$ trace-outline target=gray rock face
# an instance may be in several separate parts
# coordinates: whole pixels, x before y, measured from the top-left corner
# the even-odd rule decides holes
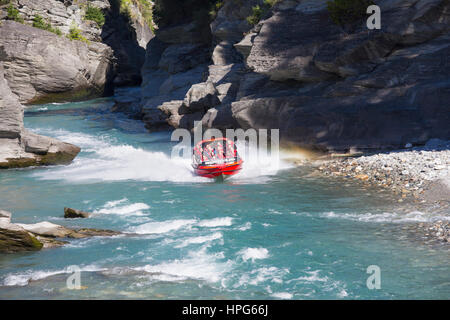
[[[71,162],[81,149],[76,146],[62,142],[56,139],[38,135],[28,131],[23,126],[23,107],[18,100],[17,96],[12,93],[4,76],[4,69],[0,62],[0,168],[9,168],[33,166],[40,165],[63,164]]]
[[[4,72],[3,65],[0,64],[0,132],[0,139],[18,139],[23,131],[23,107],[18,101],[17,97],[11,91],[6,80],[4,78]]]
[[[432,137],[448,138],[450,134],[448,126],[450,115],[447,101],[450,84],[448,80],[449,64],[445,63],[449,54],[449,26],[442,23],[449,20],[449,3],[445,1],[426,1],[427,5],[404,1],[380,3],[386,28],[381,32],[359,29],[348,35],[342,34],[337,27],[329,23],[326,10],[317,5],[314,9],[302,3],[301,8],[280,10],[264,22],[260,32],[255,36],[247,63],[256,73],[247,75],[241,82],[238,95],[239,100],[232,103],[232,114],[243,128],[280,128],[281,137],[305,146],[330,150],[346,150],[352,147],[364,149],[395,148],[402,147],[407,143],[422,144]],[[278,82],[265,80],[257,75],[258,73]],[[287,86],[289,80],[297,81]]]
[[[204,43],[204,40],[195,23],[193,22],[174,26],[168,26],[158,30],[157,35],[158,39],[159,39],[163,42],[170,44],[175,44],[198,43]]]
[[[11,253],[27,251],[35,251],[40,250],[44,245],[34,237],[27,232],[23,230],[16,230],[0,228],[0,253]]]
[[[111,0],[103,0],[110,5],[110,9],[105,11],[105,23],[102,28],[100,36],[102,42],[110,46],[113,50],[116,64],[115,71],[114,86],[116,87],[140,85],[142,80],[140,71],[145,61],[145,49],[148,42],[154,35],[144,18],[137,1],[127,1],[126,5],[129,11],[129,15],[121,13],[120,5],[121,1]]]
[[[212,82],[205,82],[203,83],[195,84],[190,88],[185,97],[183,104],[185,107],[182,113],[193,113],[197,111],[204,111],[216,105],[220,104],[220,101],[217,96],[218,92],[214,86]]]
[[[178,126],[181,117],[178,113],[174,111],[172,119],[170,113],[163,113],[160,111],[164,104],[172,101],[183,100],[192,85],[201,82],[207,69],[207,63],[210,59],[208,52],[208,48],[196,37],[188,30],[189,37],[173,31],[171,26],[157,32],[156,37],[148,43],[146,60],[142,69],[142,73],[143,81],[141,86],[142,92],[141,100],[142,104],[141,114],[148,130],[154,130],[167,129],[169,125]],[[191,29],[184,25],[181,29],[186,28]],[[178,26],[174,29],[178,31]]]
[[[71,0],[67,1],[49,0],[41,0],[37,1],[29,0],[14,0],[13,2],[18,10],[20,15],[26,24],[32,25],[35,15],[41,16],[45,21],[49,22],[52,26],[57,28],[64,34],[69,33],[69,29],[74,26],[80,29],[87,39],[93,41],[100,41],[101,28],[99,28],[95,22],[85,19],[84,20],[85,6],[79,5],[88,2],[86,1],[75,1]],[[105,9],[110,9],[110,4],[108,0],[98,0],[93,3],[91,5]]]
[[[112,52],[111,48],[101,43],[95,42],[87,43],[80,41],[71,41],[64,37],[60,37],[50,32],[25,25],[12,21],[3,21],[0,27],[0,58],[5,68],[5,76],[11,89],[19,98],[21,102],[32,102],[50,96],[57,97],[57,93],[66,98],[72,95],[87,95],[91,93],[102,94],[105,87],[110,79]]]
[[[48,100],[53,101],[58,98],[62,100],[79,99],[89,96],[110,95],[114,92],[112,87],[136,85],[141,83],[140,71],[145,59],[145,48],[148,41],[154,36],[148,24],[150,22],[144,18],[143,11],[150,9],[134,1],[128,1],[124,3],[114,0],[98,0],[94,1],[82,0],[75,1],[45,0],[38,1],[26,0],[12,0],[11,2],[18,10],[20,17],[24,20],[24,24],[31,26],[37,14],[47,23],[61,32],[61,37],[47,31],[48,36],[43,37],[43,30],[35,29],[41,32],[31,35],[30,39],[24,37],[13,39],[3,45],[10,47],[10,42],[18,41],[18,45],[11,49],[24,49],[20,44],[32,42],[30,46],[25,47],[26,51],[21,55],[7,51],[11,59],[20,62],[21,68],[14,70],[14,75],[10,76],[8,71],[8,79],[17,78],[10,86],[20,98],[21,102],[29,102],[35,92],[40,96],[49,95]],[[95,7],[101,9],[105,19],[104,25],[100,25],[86,18],[87,7]],[[76,28],[88,42],[74,41],[72,45],[59,43],[70,33],[71,28]],[[6,18],[8,5],[0,6],[0,19]],[[31,71],[27,73],[31,75],[29,79],[21,75],[22,71],[26,72],[28,67]],[[54,78],[59,85],[50,83],[46,77]],[[30,33],[29,29],[19,28],[18,32]],[[126,6],[128,14],[124,13],[121,7]],[[36,64],[41,54],[43,58],[38,65]],[[58,64],[46,64],[57,60]],[[19,82],[23,85],[16,90]],[[39,78],[32,73],[38,72]],[[48,43],[47,47],[43,48],[44,43]],[[42,84],[38,84],[40,80],[44,80]],[[34,83],[26,85],[27,81]],[[63,68],[67,64],[67,71]]]
[[[204,75],[176,85],[174,79],[187,70],[181,62],[191,59],[189,51],[160,64],[161,56],[171,42],[181,48],[191,35],[168,33],[173,39],[148,48],[146,64],[150,69],[143,69],[147,79],[143,92],[143,108],[149,129],[165,122],[174,127],[192,128],[194,120],[201,120],[205,128],[280,128],[281,138],[304,146],[330,151],[334,150],[394,148],[402,147],[408,143],[415,145],[422,144],[431,138],[450,139],[450,111],[448,105],[450,83],[448,79],[449,69],[450,3],[445,0],[421,0],[377,1],[382,11],[382,30],[367,30],[364,19],[344,30],[332,22],[327,11],[326,0],[290,0],[277,3],[270,14],[251,29],[246,20],[256,2],[246,1],[239,7],[232,1],[225,1],[211,25],[212,41],[210,56],[212,61]],[[167,77],[168,67],[174,68],[175,61],[179,61],[182,72]]]

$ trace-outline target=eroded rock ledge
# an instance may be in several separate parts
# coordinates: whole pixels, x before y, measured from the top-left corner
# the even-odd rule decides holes
[[[357,21],[348,33],[331,21],[325,0],[299,0],[279,1],[271,10],[270,14],[253,27],[245,20],[252,12],[252,7],[261,2],[254,0],[243,1],[225,0],[210,28],[213,41],[204,44],[191,32],[190,24],[172,26],[158,32],[148,45],[146,61],[142,70],[142,115],[147,127],[152,131],[169,126],[191,129],[195,120],[202,121],[204,128],[280,128],[280,138],[300,146],[328,151],[347,151],[352,147],[362,151],[402,148],[405,144],[422,145],[432,138],[449,139],[449,75],[450,3],[446,0],[400,1],[376,1],[382,11],[382,29],[368,31],[364,21]],[[200,48],[209,47],[206,57]]]
[[[60,141],[56,139],[35,134],[25,129],[23,123],[23,107],[15,94],[11,92],[7,82],[4,77],[4,71],[2,63],[0,63],[0,169],[11,168],[16,168],[41,165],[66,164],[71,162],[76,156],[80,152],[80,148],[74,145]]]
[[[115,236],[121,234],[120,232],[109,230],[86,228],[76,229],[72,229],[59,225],[48,222],[42,222],[34,224],[19,224],[11,223],[11,213],[0,209],[0,253],[10,253],[28,251],[37,251],[46,248],[60,247],[68,242],[63,239],[71,238],[76,239],[98,236]]]

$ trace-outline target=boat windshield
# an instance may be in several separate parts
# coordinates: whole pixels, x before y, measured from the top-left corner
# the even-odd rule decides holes
[[[213,140],[209,140],[198,143],[195,147],[193,151],[193,159],[194,163],[215,164],[226,163],[238,161],[239,157],[235,144],[231,140],[225,139],[217,139]]]

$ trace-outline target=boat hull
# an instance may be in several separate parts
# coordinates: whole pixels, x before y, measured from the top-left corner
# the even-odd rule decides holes
[[[193,168],[196,175],[208,178],[224,179],[238,173],[242,169],[242,165],[243,161],[242,160],[232,163],[225,164],[205,165],[199,165]]]

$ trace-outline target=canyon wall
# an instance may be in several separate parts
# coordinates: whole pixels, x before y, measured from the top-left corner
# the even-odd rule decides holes
[[[160,29],[147,47],[146,61],[142,70],[143,77],[141,111],[149,130],[158,130],[171,126],[191,129],[195,120],[202,121],[204,127],[224,128],[279,128],[281,138],[301,146],[329,151],[355,148],[363,150],[404,147],[407,143],[421,145],[431,138],[450,139],[450,62],[450,0],[429,0],[375,1],[381,9],[381,30],[368,30],[366,23],[367,15],[342,27],[332,21],[325,0],[291,0],[279,1],[263,13],[259,22],[252,26],[249,21],[256,5],[265,6],[264,1],[249,1],[225,0],[210,25],[211,39],[207,42],[192,30],[192,23],[173,24]]]

